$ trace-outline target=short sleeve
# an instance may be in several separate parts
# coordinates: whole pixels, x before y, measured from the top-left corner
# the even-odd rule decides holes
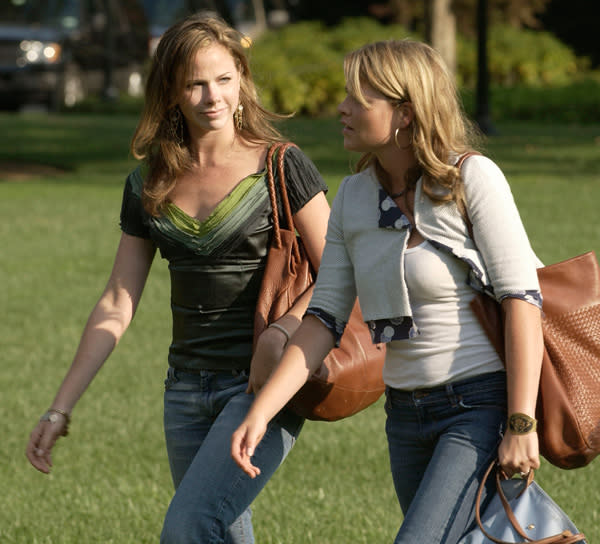
[[[284,158],[284,170],[286,178],[286,184],[292,215],[296,213],[317,194],[322,191],[326,193],[328,188],[321,175],[314,164],[301,150],[296,147],[291,147],[286,150]]]
[[[149,216],[143,207],[141,199],[141,193],[143,181],[141,175],[139,167],[127,177],[124,189],[120,217],[120,228],[125,233],[134,236],[148,239],[151,237],[149,226]]]

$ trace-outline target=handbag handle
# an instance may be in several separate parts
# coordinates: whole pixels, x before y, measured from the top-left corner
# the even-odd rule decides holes
[[[281,200],[283,207],[284,215],[287,225],[290,230],[294,230],[294,225],[285,182],[284,157],[284,153],[289,147],[298,147],[291,142],[274,144],[269,148],[266,161],[267,163],[267,177],[269,194],[272,208],[273,224],[273,244],[278,248],[282,248],[279,218],[279,214],[274,177],[273,156],[277,151],[277,170]],[[294,236],[292,250],[296,259],[300,260],[300,254],[296,240]]]
[[[461,199],[457,201],[457,206],[466,223],[470,238],[473,239],[473,226],[470,220],[467,209],[466,201],[464,195],[464,189],[463,194]],[[461,170],[463,164],[466,159],[472,156],[481,155],[478,151],[469,151],[460,156],[455,165],[458,170]]]
[[[521,526],[513,512],[501,486],[500,470],[496,470],[496,490],[508,518],[515,530],[524,540],[518,543],[513,542],[509,542],[495,538],[486,531],[481,520],[481,499],[487,481],[491,472],[497,465],[497,460],[494,460],[487,469],[478,489],[476,500],[475,516],[478,525],[481,531],[487,539],[497,544],[574,544],[582,541],[584,537],[582,533],[574,534],[570,531],[566,530],[558,534],[540,539],[535,540],[528,537]],[[520,496],[534,480],[534,471],[530,470],[526,485],[518,496]]]

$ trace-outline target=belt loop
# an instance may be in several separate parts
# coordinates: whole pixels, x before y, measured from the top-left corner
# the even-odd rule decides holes
[[[459,404],[460,400],[460,396],[455,393],[452,383],[447,383],[445,386],[446,394],[449,401],[452,406],[453,407],[455,407]]]

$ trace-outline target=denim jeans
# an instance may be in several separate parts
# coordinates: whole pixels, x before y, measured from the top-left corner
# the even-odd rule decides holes
[[[506,420],[506,378],[504,372],[496,372],[430,389],[403,391],[388,388],[386,392],[386,427],[393,480],[404,518],[394,544],[413,544],[419,542],[430,544],[455,544],[474,522],[474,509],[477,490],[485,470],[496,456]],[[490,482],[484,505],[490,500],[494,482]]]
[[[238,544],[252,544],[254,540],[251,520],[250,505],[289,452],[302,427],[304,419],[284,409],[272,421],[253,458],[253,462],[261,468],[261,475],[252,480],[233,461],[230,454],[232,434],[245,417],[254,397],[245,393],[248,382],[248,373],[202,371],[198,374],[184,373],[170,368],[165,383],[164,410],[164,425],[170,467],[176,491],[166,514],[161,537],[161,544],[206,544],[215,543]]]

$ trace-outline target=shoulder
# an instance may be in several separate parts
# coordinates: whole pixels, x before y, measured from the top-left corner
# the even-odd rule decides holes
[[[295,170],[303,170],[318,171],[314,163],[301,148],[294,144],[293,144],[286,148],[284,159],[284,163],[287,168]]]
[[[341,182],[339,191],[343,191],[349,195],[363,196],[366,194],[377,193],[377,181],[373,173],[371,168],[367,168],[367,169],[345,177]]]
[[[343,178],[337,191],[332,206],[339,210],[343,209],[346,210],[354,216],[357,209],[378,209],[378,183],[371,171],[369,169],[347,176]]]
[[[315,165],[309,157],[300,149],[293,145],[286,149],[283,159],[285,183],[287,190],[292,212],[294,214],[316,195],[321,192],[327,193],[328,188],[320,173]],[[273,171],[277,177],[278,170]],[[275,164],[271,165],[275,168]]]
[[[125,191],[134,195],[141,198],[143,188],[144,180],[147,173],[147,167],[144,165],[140,165],[129,173],[126,179],[125,184]]]
[[[490,191],[495,192],[509,190],[508,183],[504,174],[500,167],[494,161],[488,157],[483,155],[474,155],[466,159],[462,165],[461,169],[461,173],[465,188],[466,193],[477,193],[481,191]]]
[[[476,178],[474,179],[489,177],[505,177],[499,166],[490,158],[484,155],[474,155],[465,159],[461,167],[462,178],[466,181]]]
[[[307,154],[294,144],[293,144],[285,150],[285,154],[283,158],[286,180],[290,182],[292,186],[297,186],[301,192],[305,186],[311,192],[315,189],[327,192],[327,186],[314,162],[307,156]]]

